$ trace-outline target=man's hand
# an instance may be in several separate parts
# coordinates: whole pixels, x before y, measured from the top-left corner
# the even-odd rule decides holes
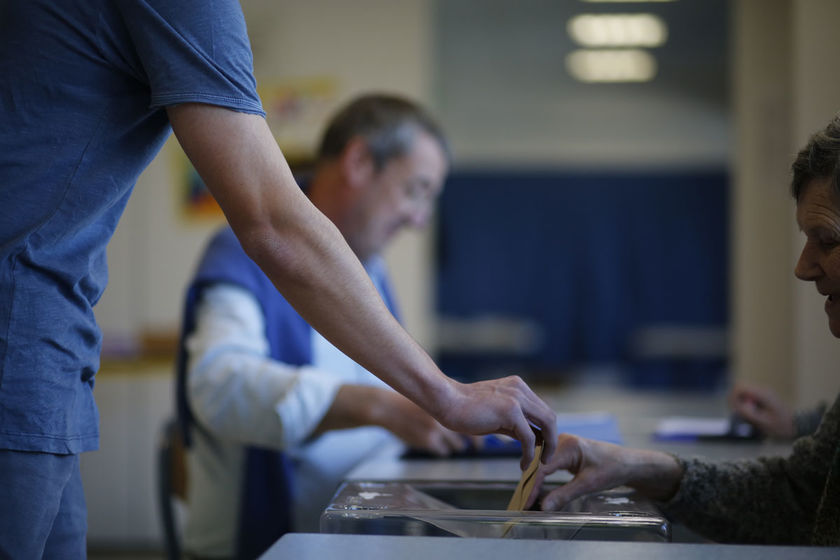
[[[540,430],[545,443],[544,462],[554,454],[557,438],[556,413],[528,387],[519,376],[510,376],[504,378],[467,384],[463,384],[452,381],[449,398],[441,401],[439,408],[433,412],[441,423],[453,430],[471,434],[481,434],[500,433],[514,437],[522,443],[523,455],[520,466],[524,471],[533,459],[536,440],[535,427]]]
[[[793,411],[778,395],[768,388],[744,383],[737,383],[729,395],[729,402],[733,411],[755,427],[763,434],[771,437],[783,439],[793,439],[796,435],[796,430]]]
[[[526,503],[526,509],[537,500],[541,485],[546,476],[558,470],[567,470],[575,476],[572,480],[551,492],[543,498],[541,508],[545,511],[560,509],[573,500],[583,495],[624,485],[630,486],[653,499],[666,501],[672,497],[678,488],[683,473],[682,466],[674,457],[661,452],[632,449],[608,443],[591,440],[567,434],[560,434],[555,454],[538,470],[535,486]]]

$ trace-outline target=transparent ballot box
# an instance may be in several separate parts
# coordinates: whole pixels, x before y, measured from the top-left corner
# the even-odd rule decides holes
[[[551,512],[533,511],[507,511],[506,507],[516,487],[515,483],[497,482],[367,482],[353,481],[342,484],[321,516],[320,529],[322,533],[342,533],[365,534],[571,540],[648,541],[663,542],[670,541],[670,525],[653,504],[637,496],[630,489],[616,489],[579,498],[560,511]],[[544,485],[546,492],[557,485]]]

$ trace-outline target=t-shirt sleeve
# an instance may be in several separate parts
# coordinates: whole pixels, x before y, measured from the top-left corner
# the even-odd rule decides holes
[[[119,8],[148,80],[151,93],[151,108],[190,102],[212,104],[251,114],[265,115],[256,88],[256,81],[253,74],[253,60],[244,17],[239,2],[235,0],[118,0]]]

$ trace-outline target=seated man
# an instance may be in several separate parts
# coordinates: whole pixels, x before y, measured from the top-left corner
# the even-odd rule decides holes
[[[698,459],[683,459],[656,451],[631,449],[563,434],[559,438],[557,450],[537,474],[537,482],[527,505],[536,502],[541,481],[551,472],[564,468],[575,475],[571,481],[545,496],[542,501],[543,510],[558,509],[578,496],[616,486],[627,485],[663,503],[665,512],[711,540],[738,543],[840,545],[840,399],[838,395],[815,433],[797,440],[789,457],[774,457],[732,462],[717,462]],[[797,223],[807,238],[794,273],[800,280],[815,282],[818,291],[827,297],[825,306],[831,333],[840,339],[840,119],[839,115],[822,131],[814,135],[794,161],[792,189],[797,208]]]
[[[362,459],[395,436],[410,445],[442,455],[465,446],[464,438],[440,425],[436,420],[336,349],[302,319],[244,252],[229,227],[223,229],[210,241],[189,290],[179,366],[179,417],[188,428],[188,518],[184,532],[185,550],[199,557],[255,557],[288,530],[318,532],[319,515],[345,474]],[[438,125],[420,108],[405,99],[383,95],[368,95],[351,102],[332,119],[322,139],[311,180],[304,183],[307,196],[338,228],[364,266],[391,311],[396,312],[380,252],[400,229],[425,226],[442,187],[449,162],[448,146]]]

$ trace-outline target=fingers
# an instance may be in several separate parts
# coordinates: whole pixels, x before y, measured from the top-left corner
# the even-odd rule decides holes
[[[567,470],[576,475],[573,479],[554,490],[544,497],[541,504],[541,508],[544,512],[563,508],[567,503],[591,490],[588,485],[584,484],[585,478],[581,473],[584,463],[584,440],[576,436],[564,433],[558,437],[556,453],[550,459],[549,463],[541,469],[543,476],[547,475],[558,470]]]
[[[397,407],[396,413],[390,415],[384,426],[411,447],[422,449],[437,456],[443,457],[464,449],[467,443],[463,436],[445,427],[416,404],[396,392],[386,391],[388,397]]]
[[[536,395],[520,377],[512,376],[506,379],[515,386],[518,393],[517,397],[520,405],[520,411],[531,426],[539,429],[544,447],[541,462],[546,463],[556,450],[557,431],[556,413],[540,398]],[[529,437],[528,448],[533,448],[534,444]],[[523,452],[525,449],[526,441],[517,437],[523,443]],[[523,456],[524,470],[530,462],[525,463]],[[529,458],[533,459],[533,453],[528,453]]]
[[[557,433],[557,424],[555,412],[551,409],[541,400],[539,400],[540,407],[537,409],[541,416],[529,415],[529,419],[540,429],[544,447],[542,458],[542,463],[545,465],[556,450],[558,434]]]
[[[450,455],[455,452],[462,451],[467,447],[468,441],[463,435],[444,427],[431,417],[427,416],[423,412],[423,417],[416,419],[413,428],[415,443],[418,446],[438,456],[443,457]]]
[[[735,399],[740,399],[749,396],[754,393],[754,387],[750,384],[743,382],[736,382],[733,386],[730,394],[730,398]]]
[[[732,403],[732,407],[733,411],[751,423],[755,423],[759,418],[760,413],[756,406],[754,401],[743,399],[741,400],[737,400]]]
[[[778,400],[778,398],[772,390],[766,387],[739,382],[735,386],[730,395],[730,403],[733,407],[740,406],[749,406],[757,409],[773,407]]]
[[[434,434],[430,434],[430,437],[427,438],[425,446],[428,451],[439,457],[443,457],[448,455],[453,451],[443,435],[439,433]]]
[[[530,425],[520,413],[518,419],[514,419],[515,423],[513,436],[521,442],[523,454],[520,463],[521,470],[526,470],[534,458],[536,439],[536,435]]]
[[[759,429],[763,434],[773,437],[790,438],[795,436],[794,414],[792,410],[779,400],[771,398],[766,400],[750,400],[737,402],[733,408],[734,412]]]
[[[440,427],[441,440],[446,449],[446,454],[448,454],[465,450],[467,446],[467,440],[460,434],[442,427]]]
[[[535,482],[527,499],[522,509],[529,510],[536,501],[540,493],[542,484],[544,480],[548,473],[544,472],[543,469],[539,469],[535,475]]]
[[[461,435],[466,438],[465,442],[467,446],[471,448],[479,451],[483,449],[485,445],[485,439],[481,436],[467,436]]]
[[[581,461],[578,437],[562,434],[558,443],[558,452],[550,458],[549,464],[543,466],[538,473],[537,483],[527,501],[526,507],[530,507],[539,497],[541,484],[548,475],[558,470],[568,470],[573,473],[579,470]],[[585,474],[578,474],[573,479],[547,494],[542,500],[540,506],[543,511],[552,511],[560,509],[576,498],[595,490],[592,485],[587,483],[587,478]]]
[[[541,505],[542,511],[555,511],[562,508],[575,499],[590,492],[586,485],[580,482],[578,477],[569,482],[552,491],[543,498]]]

